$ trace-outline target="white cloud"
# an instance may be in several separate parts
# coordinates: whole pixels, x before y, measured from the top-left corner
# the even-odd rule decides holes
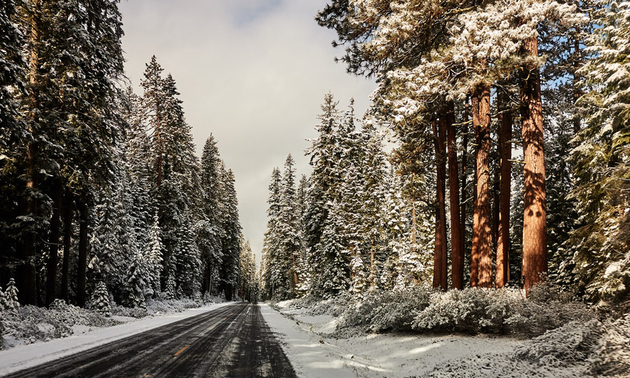
[[[191,125],[199,152],[210,133],[214,134],[222,157],[235,174],[241,220],[244,236],[250,240],[254,251],[259,254],[266,225],[267,189],[273,166],[282,167],[289,152],[295,157],[298,174],[309,172],[308,162],[302,151],[309,145],[304,139],[314,136],[314,127],[325,93],[332,92],[344,108],[351,97],[355,97],[358,114],[367,108],[369,95],[376,85],[371,81],[346,74],[344,65],[334,63],[334,58],[343,52],[330,46],[335,34],[316,25],[314,18],[317,10],[325,5],[325,0],[227,0],[219,1],[189,0],[179,1],[133,0],[120,3],[126,35],[123,42],[127,60],[126,71],[134,85],[138,85],[146,63],[154,53],[167,73],[171,73],[177,82],[187,119]]]

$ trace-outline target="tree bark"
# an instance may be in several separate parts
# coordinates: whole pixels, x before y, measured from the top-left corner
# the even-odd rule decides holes
[[[61,183],[57,180],[54,180],[52,187],[52,192],[53,206],[52,217],[50,221],[49,246],[49,254],[47,264],[46,298],[46,305],[50,305],[56,298],[57,280],[57,270],[60,234],[61,220],[60,218],[61,214],[63,191]]]
[[[539,68],[531,64],[521,69],[521,107],[524,166],[524,211],[523,234],[523,262],[522,273],[523,289],[528,290],[542,279],[547,270],[547,238],[546,205],[544,151],[543,122]],[[538,56],[538,42],[536,38],[529,38],[524,43],[523,48],[526,56]]]
[[[70,189],[66,188],[66,192],[63,199],[64,203],[63,216],[64,227],[63,246],[64,250],[63,253],[62,272],[60,298],[68,302],[69,300],[69,276],[70,258],[72,234],[72,225],[74,212],[72,207],[73,205],[72,193]]]
[[[433,287],[447,290],[447,247],[446,224],[445,194],[446,172],[445,155],[446,143],[445,138],[446,124],[444,117],[440,117],[439,123],[435,121],[432,123],[433,127],[435,146],[437,175],[436,190],[436,228],[435,241],[434,268]]]
[[[88,240],[88,218],[89,212],[87,204],[80,202],[79,207],[80,222],[79,235],[79,253],[78,258],[77,281],[77,304],[81,307],[85,307],[87,295],[86,290],[87,256]]]
[[[474,91],[472,100],[473,118],[473,125],[475,132],[477,145],[476,162],[476,194],[473,218],[473,236],[471,272],[471,286],[492,287],[492,253],[491,216],[489,177],[490,123],[490,85],[480,83]]]
[[[449,193],[451,221],[452,271],[452,287],[458,289],[463,289],[463,280],[464,256],[462,247],[461,236],[459,189],[459,181],[456,142],[456,130],[454,124],[454,106],[453,102],[449,102],[448,107],[445,113],[445,128],[447,132],[448,163],[449,173]]]
[[[495,287],[500,288],[505,286],[509,280],[509,256],[510,244],[509,239],[510,217],[511,181],[511,147],[513,117],[508,103],[508,99],[506,95],[501,93],[498,97],[502,111],[499,116],[498,146],[500,161],[500,183],[499,216],[497,242],[497,253],[496,270]]]
[[[468,124],[470,111],[469,100],[467,97],[465,105],[465,112],[463,126],[463,138],[462,167],[461,190],[461,215],[460,220],[461,224],[460,229],[460,239],[462,255],[465,256],[466,247],[465,247],[467,208],[467,172],[466,174],[468,161],[467,157],[468,139],[468,133],[469,129]],[[464,262],[462,262],[462,270],[463,268]]]

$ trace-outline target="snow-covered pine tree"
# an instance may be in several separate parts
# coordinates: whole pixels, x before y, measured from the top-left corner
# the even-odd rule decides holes
[[[304,295],[310,286],[311,278],[310,271],[308,268],[308,257],[305,245],[304,236],[305,238],[305,218],[307,194],[309,185],[307,175],[302,175],[297,187],[295,205],[295,210],[299,223],[299,239],[301,244],[296,263],[298,278],[298,296]]]
[[[257,297],[258,286],[256,274],[256,266],[255,257],[251,249],[250,242],[245,240],[241,248],[240,263],[239,292],[239,297],[243,300],[256,303]]]
[[[204,218],[200,201],[201,185],[198,162],[195,154],[190,125],[186,123],[181,101],[172,75],[162,78],[162,69],[154,55],[145,70],[144,78],[141,83],[144,89],[143,107],[145,127],[150,131],[152,172],[152,196],[156,199],[162,232],[162,239],[164,246],[162,287],[166,287],[166,280],[171,277],[176,280],[178,287],[187,295],[193,295],[199,288],[196,282],[201,276],[201,266],[200,253],[191,231],[195,222]]]
[[[221,225],[222,233],[221,231],[222,238],[221,242],[223,254],[221,268],[219,272],[220,287],[218,292],[222,292],[227,300],[230,300],[236,296],[238,287],[239,271],[239,261],[242,236],[238,210],[238,201],[235,188],[235,178],[231,169],[226,169],[222,161],[219,168],[219,180],[220,184],[219,191],[221,200],[219,205],[220,213],[219,224]]]
[[[223,237],[223,231],[219,222],[219,203],[220,199],[219,184],[219,170],[220,158],[218,148],[212,133],[207,139],[204,146],[201,159],[200,176],[203,197],[202,202],[203,218],[196,223],[196,238],[197,244],[200,250],[203,264],[203,280],[202,293],[212,293],[216,286],[213,277],[217,274],[222,263],[221,241]]]
[[[107,289],[107,285],[102,281],[98,281],[92,294],[90,301],[90,308],[101,314],[105,316],[111,316],[111,306],[110,302],[109,293]]]
[[[159,224],[159,218],[157,214],[155,214],[152,226],[149,232],[148,243],[145,248],[144,253],[145,259],[147,263],[148,277],[147,289],[152,291],[148,294],[153,295],[161,291],[160,282],[160,273],[161,273],[164,248],[161,238],[161,230]]]
[[[284,271],[284,277],[281,278],[288,283],[288,292],[287,298],[295,298],[298,284],[299,286],[297,261],[299,252],[301,248],[300,231],[300,220],[296,211],[296,195],[294,162],[293,157],[289,154],[286,160],[280,186],[280,198],[278,219],[277,226],[278,236],[281,242],[281,251],[278,251],[283,265],[280,269]]]
[[[629,94],[630,82],[628,73],[630,45],[628,37],[630,30],[630,2],[599,1],[595,19],[597,27],[588,40],[588,49],[594,54],[594,58],[588,62],[582,71],[592,89],[585,98],[589,116],[586,123],[577,136],[572,156],[576,186],[572,194],[576,201],[580,225],[572,234],[567,243],[568,250],[573,252],[570,260],[560,266],[565,276],[575,275],[574,284],[590,301],[626,301],[630,292],[630,244],[628,238],[630,231],[629,201],[630,163],[630,98]]]
[[[15,311],[20,307],[20,303],[18,297],[19,291],[16,285],[14,278],[10,278],[8,283],[4,292],[4,301],[5,309]]]
[[[0,197],[5,198],[13,198],[17,193],[11,188],[23,186],[19,176],[18,167],[21,160],[18,146],[27,144],[27,139],[29,135],[25,122],[20,119],[19,106],[19,97],[14,93],[24,90],[26,66],[21,53],[23,37],[17,27],[15,1],[9,0],[0,4],[0,36],[0,64],[3,68],[0,73],[0,181],[7,184],[0,186]],[[17,201],[2,201],[0,209],[0,243],[3,247],[2,254],[16,257],[18,250],[16,235],[11,230],[11,224],[16,220],[8,214],[15,214],[17,210]]]
[[[318,117],[319,123],[316,127],[319,136],[311,141],[311,145],[306,152],[310,157],[310,163],[313,168],[310,178],[310,185],[307,199],[305,240],[308,256],[308,264],[313,273],[323,272],[323,274],[313,274],[309,294],[320,297],[332,295],[347,287],[348,273],[348,262],[343,256],[344,244],[338,233],[342,231],[344,223],[340,213],[336,214],[331,213],[331,207],[335,204],[335,210],[339,212],[342,208],[339,202],[342,179],[342,172],[339,168],[339,164],[348,164],[340,162],[337,153],[347,154],[339,148],[339,131],[343,116],[337,108],[338,103],[334,99],[333,94],[327,94],[321,107],[322,111]]]
[[[279,168],[274,168],[272,172],[269,188],[267,218],[267,228],[265,232],[263,243],[263,259],[262,278],[265,296],[267,299],[274,299],[278,298],[283,299],[288,297],[289,289],[288,281],[282,278],[286,277],[288,267],[283,254],[283,243],[280,232],[281,201],[282,195],[282,176]]]
[[[387,242],[384,238],[384,208],[386,200],[386,191],[385,187],[386,175],[386,162],[383,148],[382,139],[372,122],[364,121],[362,125],[361,134],[363,153],[363,160],[360,166],[362,171],[363,183],[359,224],[364,242],[364,256],[369,258],[369,286],[374,290],[377,286],[380,267],[384,262],[386,257],[382,253]]]

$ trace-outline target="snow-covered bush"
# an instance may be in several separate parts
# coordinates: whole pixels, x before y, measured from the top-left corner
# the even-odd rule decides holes
[[[9,344],[29,344],[38,341],[44,341],[67,336],[72,335],[74,326],[97,327],[110,326],[119,323],[113,320],[108,319],[97,313],[71,305],[67,304],[62,300],[56,300],[47,308],[38,307],[29,305],[21,307],[15,311],[5,312],[2,313],[2,318],[5,328],[4,337],[10,340]]]
[[[357,328],[371,332],[399,331],[410,330],[415,314],[428,306],[431,290],[425,288],[417,287],[402,290],[390,291],[376,291],[370,292],[364,295],[364,299],[348,305],[342,315],[337,327],[338,331],[347,328]]]
[[[423,331],[436,331],[476,333],[480,332],[497,333],[505,332],[505,321],[512,313],[513,307],[523,299],[519,291],[508,289],[495,290],[478,288],[467,288],[463,290],[453,290],[446,292],[434,292],[431,296],[429,306],[418,313],[412,325],[413,329]]]
[[[515,308],[511,310],[512,314],[506,321],[510,329],[514,333],[521,334],[527,336],[536,336],[541,335],[547,331],[560,327],[572,321],[585,322],[594,319],[595,314],[585,303],[574,300],[570,293],[563,292],[557,287],[548,283],[542,283],[532,288],[528,299],[517,302]]]
[[[292,301],[291,307],[298,308],[308,308],[307,313],[310,315],[314,316],[326,314],[336,317],[341,316],[348,307],[350,302],[351,304],[357,299],[349,294],[345,293],[332,298],[324,299],[309,296]]]
[[[579,363],[586,362],[594,347],[598,341],[602,334],[602,324],[596,320],[591,320],[585,323],[578,321],[572,321],[558,328],[549,331],[529,341],[524,345],[516,349],[515,354],[515,358],[521,360],[526,360],[541,366],[554,367],[564,367]]]
[[[627,315],[623,318],[609,322],[604,325],[604,333],[595,347],[591,358],[592,366],[592,373],[599,375],[615,375],[622,376],[630,371],[630,315]]]

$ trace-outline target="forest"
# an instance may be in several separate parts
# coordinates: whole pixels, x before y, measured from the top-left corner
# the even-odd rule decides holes
[[[571,348],[596,362],[593,372],[608,374],[630,368],[627,346],[630,336],[630,2],[610,0],[406,0],[324,0],[314,22],[337,35],[332,44],[349,74],[372,78],[378,84],[366,114],[356,114],[352,98],[342,106],[332,93],[324,94],[313,137],[305,153],[310,160],[311,172],[297,172],[293,155],[271,173],[261,267],[257,269],[253,251],[241,233],[234,173],[223,163],[215,137],[209,134],[199,159],[175,80],[153,56],[147,64],[138,94],[125,76],[122,44],[123,26],[117,0],[7,0],[0,3],[0,310],[14,315],[21,305],[29,310],[77,306],[109,314],[110,305],[142,310],[152,300],[189,299],[200,303],[209,298],[284,301],[335,315],[339,331],[357,326],[370,332],[405,331],[487,333],[535,336],[569,325],[564,331],[549,335],[559,349],[570,331],[582,340]]]
[[[337,33],[333,46],[345,49],[340,59],[350,73],[375,78],[378,86],[366,115],[355,116],[352,103],[343,111],[331,93],[325,96],[316,128],[317,134],[306,153],[313,171],[297,181],[291,155],[282,170],[274,169],[269,187],[268,220],[261,271],[261,289],[265,297],[279,300],[307,296],[327,298],[350,294],[361,299],[371,293],[426,286],[443,291],[468,288],[523,289],[527,294],[538,284],[551,285],[585,303],[627,313],[630,293],[629,162],[628,64],[630,3],[614,1],[432,1],[332,0],[315,16],[318,24]]]
[[[209,134],[200,160],[196,154],[190,126],[186,121],[175,79],[160,66],[155,56],[148,62],[140,86],[143,93],[135,94],[124,74],[121,39],[123,35],[122,20],[117,1],[105,0],[50,1],[31,0],[27,1],[3,1],[0,7],[0,81],[0,120],[0,306],[12,308],[18,300],[22,305],[50,306],[60,300],[80,307],[109,308],[109,304],[143,308],[146,299],[203,298],[222,296],[229,301],[238,294],[242,253],[247,267],[251,266],[252,253],[241,234],[233,172],[221,160],[216,140]]]

